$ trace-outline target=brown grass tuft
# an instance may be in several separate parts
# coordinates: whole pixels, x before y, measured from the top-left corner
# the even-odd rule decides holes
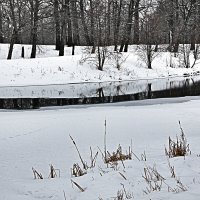
[[[77,164],[73,164],[72,170],[72,174],[73,176],[78,177],[85,175],[87,172],[81,169],[81,167]]]
[[[119,161],[130,160],[132,159],[132,154],[129,146],[129,152],[125,154],[126,153],[122,153],[122,149],[121,145],[119,145],[115,153],[114,151],[112,154],[107,151],[105,155],[105,163],[111,163]]]
[[[185,156],[189,154],[190,153],[191,153],[190,149],[189,148],[189,144],[187,144],[187,140],[184,132],[181,126],[180,120],[179,122],[181,133],[180,138],[179,136],[179,139],[177,135],[176,141],[173,141],[169,136],[169,147],[168,151],[165,147],[165,152],[168,157],[169,155],[169,158],[181,156]]]

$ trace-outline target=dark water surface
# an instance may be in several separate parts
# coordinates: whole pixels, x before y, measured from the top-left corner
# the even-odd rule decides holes
[[[72,84],[62,85],[35,86],[19,87],[0,87],[0,109],[36,109],[41,107],[52,106],[76,105],[87,104],[112,103],[114,102],[131,101],[148,99],[165,98],[179,97],[190,96],[200,96],[200,76],[193,76],[195,77],[179,78],[162,79],[150,80],[146,80],[119,82],[93,83]]]

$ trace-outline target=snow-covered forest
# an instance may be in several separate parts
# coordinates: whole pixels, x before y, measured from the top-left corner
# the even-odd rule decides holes
[[[200,200],[200,136],[199,131],[200,109],[200,0],[0,0],[0,188],[0,200],[34,200],[38,199],[49,200],[126,200],[130,199],[143,200]]]
[[[36,44],[56,44],[56,49],[60,51],[59,54],[64,56],[64,45],[73,46],[81,46],[86,45],[93,46],[93,51],[99,46],[106,46],[113,45],[115,50],[127,52],[129,44],[139,44],[156,45],[156,50],[159,50],[157,45],[164,44],[168,44],[167,49],[172,52],[177,52],[179,48],[179,44],[191,44],[190,49],[195,51],[195,44],[199,43],[200,17],[200,6],[198,0],[101,0],[103,1],[95,0],[0,0],[0,42],[10,43],[10,46],[8,58],[11,59],[13,45],[16,43],[32,44],[31,58],[36,57]]]

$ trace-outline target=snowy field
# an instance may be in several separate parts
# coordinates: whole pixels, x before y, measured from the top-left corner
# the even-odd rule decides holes
[[[12,111],[0,110],[0,117],[1,121],[0,140],[0,199],[5,200],[11,200],[15,199],[26,200],[41,199],[64,200],[64,191],[67,200],[91,200],[100,199],[107,200],[117,199],[117,193],[124,191],[123,186],[125,189],[127,198],[140,200],[142,199],[147,200],[151,199],[158,200],[174,200],[198,200],[200,197],[200,148],[199,144],[200,138],[199,129],[200,109],[200,101],[199,97],[174,99],[150,100],[94,106],[75,106],[59,108],[55,109],[49,108],[31,111]],[[169,158],[170,165],[174,166],[175,178],[171,177],[170,169],[168,165],[168,158],[165,154],[165,148],[168,144],[168,137],[170,136],[175,139],[176,135],[180,135],[178,120],[180,120],[190,146],[191,155],[184,157]],[[133,151],[135,155],[132,160],[121,162],[113,168],[109,165],[104,164],[101,154],[99,150],[104,151],[104,124],[105,118],[107,121],[107,150],[111,152],[115,151],[120,143],[124,152],[129,148],[132,138]],[[87,170],[87,174],[76,178],[71,175],[71,169],[74,163],[78,163],[82,167],[78,154],[69,136],[69,134],[74,138],[83,159],[89,166],[90,160],[90,145],[94,154],[99,151],[95,167]],[[144,168],[152,167],[153,169],[154,165],[163,178],[162,185],[160,181],[156,182],[160,186],[160,190],[152,191],[144,178]],[[50,170],[48,165],[52,163],[55,168],[60,170],[60,177],[53,179],[48,178]],[[42,174],[44,178],[43,180],[35,180],[33,176],[32,167]],[[79,188],[72,184],[71,180],[75,181],[85,191],[81,192]],[[141,154],[146,154],[146,161],[141,159]]]
[[[118,81],[127,80],[150,79],[172,77],[183,76],[184,74],[191,75],[196,74],[200,72],[200,62],[198,61],[194,68],[187,69],[182,66],[178,58],[171,59],[169,52],[162,52],[154,59],[152,65],[154,69],[147,69],[145,62],[135,51],[136,47],[131,45],[129,53],[123,53],[120,63],[120,69],[117,69],[116,64],[116,60],[110,60],[105,63],[104,71],[99,71],[95,65],[95,62],[80,62],[85,56],[84,51],[84,47],[76,47],[75,52],[75,56],[71,56],[71,47],[65,47],[65,57],[58,57],[58,51],[54,51],[55,46],[38,46],[37,51],[37,59],[29,59],[31,47],[30,45],[25,45],[25,58],[21,60],[21,45],[14,45],[13,60],[6,60],[9,45],[5,44],[0,44],[0,86],[11,86],[34,85],[62,84],[69,83],[92,82]],[[173,68],[169,65],[173,65]]]

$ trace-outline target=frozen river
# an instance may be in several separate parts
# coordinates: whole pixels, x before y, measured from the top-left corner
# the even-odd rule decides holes
[[[116,102],[131,101],[148,99],[165,98],[177,97],[192,96],[200,96],[200,76],[195,76],[193,77],[181,77],[165,79],[144,80],[120,82],[89,83],[72,84],[60,85],[33,86],[17,87],[0,87],[0,109],[31,109],[49,106],[77,105],[86,104],[111,103]]]

